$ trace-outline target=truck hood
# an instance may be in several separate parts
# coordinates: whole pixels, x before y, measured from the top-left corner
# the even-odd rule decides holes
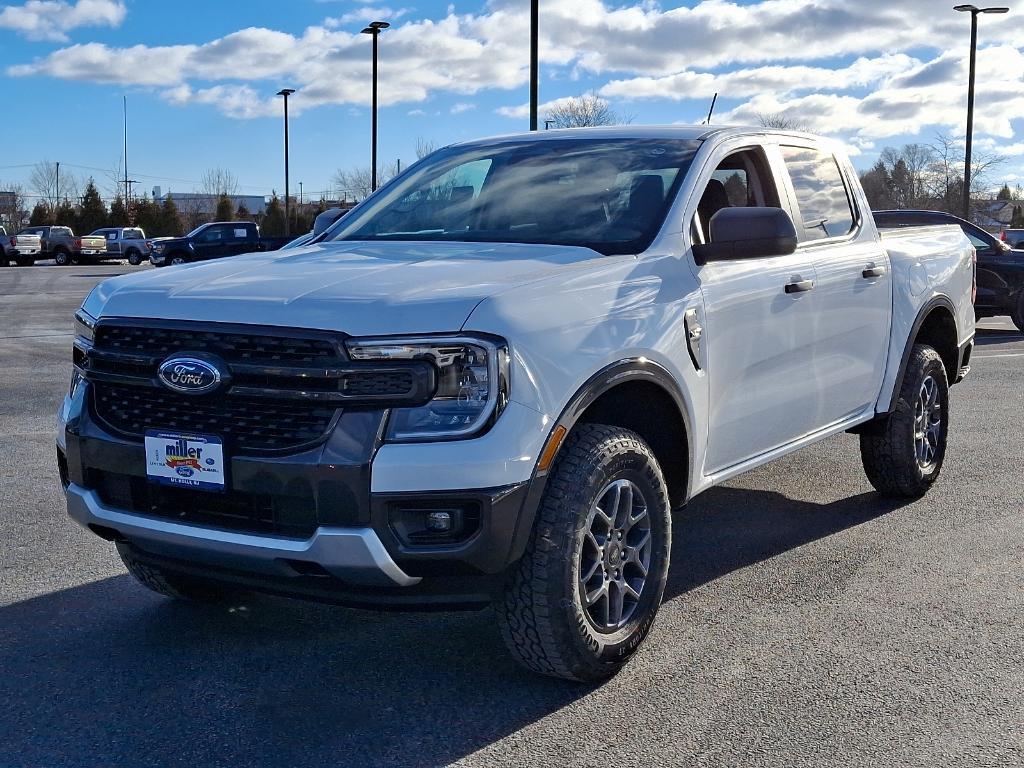
[[[240,323],[336,330],[354,335],[447,332],[460,330],[475,306],[482,300],[504,290],[584,265],[631,257],[607,257],[584,247],[482,243],[364,242],[322,243],[290,250],[252,254],[202,263],[160,268],[109,279],[97,286],[82,307],[94,317],[130,317]]]

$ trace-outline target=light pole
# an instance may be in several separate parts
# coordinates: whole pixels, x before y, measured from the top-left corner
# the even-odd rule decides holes
[[[970,220],[970,196],[972,165],[972,149],[975,85],[976,56],[978,15],[982,13],[989,14],[1003,14],[1009,11],[1009,7],[991,7],[979,8],[973,5],[956,5],[953,10],[960,12],[967,12],[971,14],[971,33],[967,117],[963,201],[963,218]]]
[[[284,153],[285,175],[285,228],[284,233],[286,237],[290,234],[290,213],[289,190],[289,134],[288,111],[288,97],[296,91],[293,89],[285,88],[275,94],[284,98]]]
[[[390,26],[389,22],[373,21],[360,32],[371,35],[372,39],[372,128],[371,151],[371,192],[375,192],[377,188],[377,133],[378,85],[378,39],[380,32]]]
[[[530,131],[538,131],[538,126],[539,74],[538,55],[539,20],[539,0],[531,0],[530,60]]]

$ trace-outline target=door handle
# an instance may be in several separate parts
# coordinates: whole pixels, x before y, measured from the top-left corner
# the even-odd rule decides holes
[[[886,268],[873,264],[869,264],[862,272],[862,278],[868,279],[883,276],[886,272]]]
[[[785,292],[788,294],[804,292],[810,291],[814,286],[814,282],[811,280],[800,280],[785,285]]]

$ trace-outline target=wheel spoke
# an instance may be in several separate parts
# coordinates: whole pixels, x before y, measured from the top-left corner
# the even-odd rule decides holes
[[[622,623],[624,603],[624,595],[621,583],[612,581],[614,582],[609,582],[608,597],[608,616],[607,625],[611,627],[616,627]]]
[[[616,510],[616,527],[622,530],[628,529],[630,519],[632,515],[633,499],[633,487],[632,483],[626,482],[618,485],[619,491],[618,506]]]
[[[640,596],[640,592],[633,587],[627,580],[622,583],[626,593],[627,593],[636,600],[639,600]],[[641,588],[642,590],[642,583]]]
[[[585,586],[590,581],[601,566],[601,558],[595,558],[585,574],[581,575],[580,580],[581,584]]]
[[[608,583],[603,581],[600,586],[591,591],[586,593],[584,598],[585,604],[588,608],[592,606],[608,593]]]

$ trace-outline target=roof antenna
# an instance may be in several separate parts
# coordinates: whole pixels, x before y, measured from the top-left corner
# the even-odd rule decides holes
[[[714,109],[718,94],[718,92],[715,92],[710,107],[707,119],[706,118],[705,124],[710,124],[712,115]]]

